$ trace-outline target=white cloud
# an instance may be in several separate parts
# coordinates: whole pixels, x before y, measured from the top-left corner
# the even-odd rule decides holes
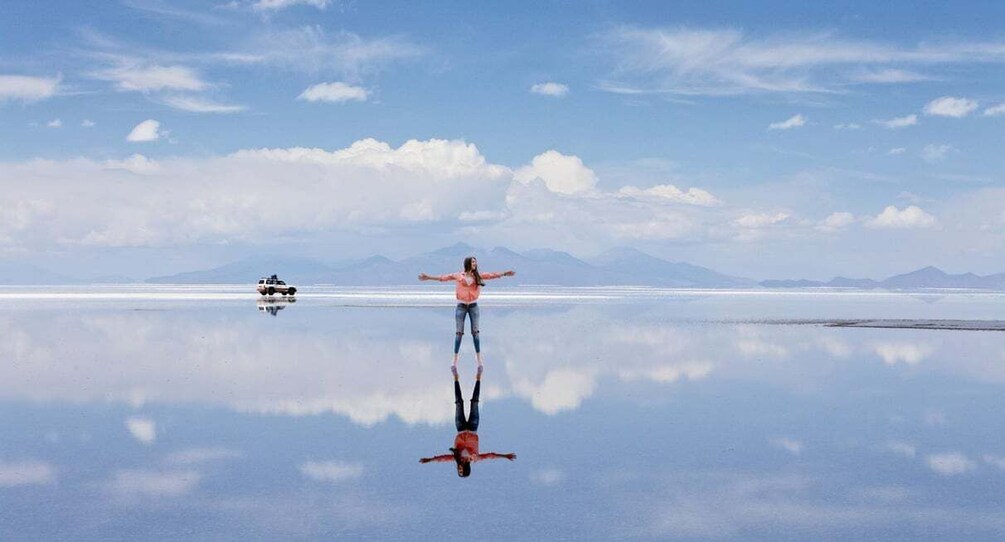
[[[640,93],[655,92],[689,95],[728,95],[771,92],[833,92],[853,83],[892,83],[917,81],[919,76],[904,69],[914,65],[936,66],[980,62],[1005,62],[1005,49],[998,43],[943,43],[938,46],[901,47],[877,42],[847,40],[831,34],[775,35],[751,37],[738,30],[728,29],[661,28],[651,29],[620,25],[602,35],[599,50],[613,60],[613,69],[608,80],[599,85],[605,90]]]
[[[621,188],[617,194],[629,197],[646,197],[691,205],[702,206],[708,207],[721,205],[722,202],[709,192],[693,187],[689,188],[687,191],[683,191],[675,186],[670,184],[665,184],[643,189],[632,186],[626,186]]]
[[[167,90],[194,91],[200,91],[206,89],[209,85],[201,79],[196,71],[188,67],[179,65],[167,66],[143,64],[129,59],[123,59],[122,65],[95,73],[94,76],[99,79],[114,82],[117,90],[124,91],[150,92]]]
[[[359,464],[332,460],[334,461],[309,461],[300,465],[299,469],[304,476],[316,481],[337,483],[361,477],[363,473],[363,466]]]
[[[1005,102],[985,109],[983,114],[986,116],[994,116],[1005,115]]]
[[[148,119],[137,124],[126,137],[126,140],[130,142],[149,142],[158,140],[161,136],[160,125],[158,121],[152,119]]]
[[[902,147],[898,147],[896,148],[892,148],[886,153],[889,155],[899,155],[904,154],[907,150],[906,148]]]
[[[975,100],[964,98],[958,98],[945,96],[935,99],[926,104],[924,108],[924,113],[933,116],[941,116],[957,118],[965,117],[978,108],[978,104]]]
[[[917,125],[918,121],[918,118],[916,114],[910,114],[908,115],[887,120],[881,120],[873,121],[889,129],[894,129]]]
[[[350,85],[342,82],[330,82],[317,84],[309,87],[298,96],[298,99],[313,102],[328,102],[339,103],[349,101],[366,101],[369,95],[369,91],[363,87]]]
[[[324,9],[329,5],[331,0],[257,0],[251,7],[257,11],[276,11],[288,8],[297,5],[303,5],[312,6],[319,9]]]
[[[797,114],[784,121],[771,123],[768,128],[770,130],[786,130],[806,125],[806,118],[799,114]]]
[[[558,97],[565,97],[569,92],[569,87],[564,84],[553,82],[548,82],[544,83],[533,84],[530,90],[533,93],[547,96]]]
[[[554,150],[549,150],[533,158],[531,164],[520,168],[514,173],[515,180],[527,184],[536,179],[542,180],[550,191],[563,194],[570,194],[585,193],[593,191],[597,182],[597,178],[593,170],[585,166],[579,157],[575,156],[564,155]]]
[[[136,174],[143,175],[148,175],[157,173],[162,171],[161,167],[154,161],[141,154],[134,154],[123,160],[107,160],[104,165],[106,169],[117,169],[129,171]]]
[[[0,103],[7,101],[19,101],[27,103],[42,100],[55,96],[59,89],[61,77],[50,78],[15,75],[0,75]]]
[[[193,465],[239,458],[244,454],[238,450],[216,447],[209,448],[192,448],[172,453],[167,457],[167,461],[172,464],[181,465]]]
[[[989,454],[984,454],[982,458],[984,462],[997,468],[1001,470],[1005,470],[1005,457],[998,456]]]
[[[911,458],[915,457],[916,453],[916,447],[912,444],[900,441],[889,441],[885,444],[884,449],[892,453],[906,457]]]
[[[50,128],[60,128],[62,127],[62,123],[61,119],[57,118],[47,122],[46,126]]]
[[[834,125],[833,128],[839,130],[858,130],[862,128],[860,124],[854,123],[840,123]]]
[[[217,103],[203,98],[192,96],[166,96],[158,99],[162,102],[172,108],[184,111],[198,113],[220,113],[224,114],[241,112],[247,109],[244,105],[233,105]]]
[[[913,71],[898,69],[884,69],[880,70],[874,70],[864,71],[856,73],[851,77],[853,81],[864,83],[893,84],[918,82],[932,79],[927,76]]]
[[[596,387],[595,377],[591,369],[557,368],[548,371],[540,382],[534,382],[526,378],[517,379],[513,383],[513,390],[517,395],[529,398],[535,409],[546,414],[551,415],[578,408],[584,399],[592,395]]]
[[[755,229],[768,227],[782,222],[790,218],[790,214],[785,212],[769,213],[752,213],[748,212],[743,214],[737,218],[733,220],[733,225],[742,228]]]
[[[97,124],[95,122],[91,120],[86,119],[81,122],[81,126],[85,128],[88,128],[93,127]]]
[[[804,448],[804,444],[800,441],[785,437],[773,439],[771,442],[774,446],[778,447],[794,455],[800,455]]]
[[[125,425],[132,436],[139,442],[145,445],[150,445],[156,440],[156,425],[154,421],[148,418],[135,416],[127,419]]]
[[[880,214],[866,222],[866,226],[870,228],[881,229],[900,229],[931,228],[937,225],[936,218],[925,212],[917,206],[911,205],[901,210],[895,206],[891,205],[886,207]]]
[[[189,470],[179,471],[157,471],[133,469],[117,471],[108,485],[109,490],[120,497],[132,498],[139,497],[162,498],[172,498],[184,496],[192,491],[200,482],[201,476],[198,472]]]
[[[532,482],[538,485],[547,486],[556,486],[562,483],[565,479],[566,475],[562,470],[555,468],[547,468],[543,469],[537,470],[529,475]]]
[[[926,162],[933,163],[941,161],[947,157],[949,153],[956,151],[956,149],[953,145],[947,144],[928,144],[921,150],[921,156]]]
[[[930,469],[943,476],[948,476],[965,474],[976,469],[978,463],[957,452],[950,453],[934,454],[927,456],[926,463]]]
[[[848,212],[834,212],[821,221],[816,225],[816,229],[823,231],[830,232],[838,231],[843,229],[855,222],[855,218],[853,214]]]
[[[56,469],[48,463],[34,460],[14,461],[6,461],[0,460],[0,488],[24,486],[29,485],[42,485],[54,483],[56,479]]]
[[[924,344],[902,343],[882,343],[874,346],[874,350],[883,360],[886,365],[894,365],[901,361],[908,365],[915,365],[919,363],[929,356],[933,351],[932,347]]]

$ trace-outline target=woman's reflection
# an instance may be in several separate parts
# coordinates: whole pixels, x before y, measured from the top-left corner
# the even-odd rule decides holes
[[[505,458],[511,461],[516,458],[516,454],[511,453],[505,454],[491,453],[479,453],[479,439],[477,432],[479,421],[479,412],[478,408],[482,370],[482,366],[478,366],[476,381],[470,402],[470,414],[465,418],[463,399],[456,366],[451,368],[454,379],[455,407],[455,424],[458,432],[455,438],[454,447],[450,448],[451,453],[438,456],[420,459],[420,463],[456,461],[458,476],[465,477],[470,475],[472,463],[483,460],[490,459]]]

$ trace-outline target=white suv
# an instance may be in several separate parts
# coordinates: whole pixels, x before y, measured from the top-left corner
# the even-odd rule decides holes
[[[272,275],[271,277],[264,277],[258,280],[257,291],[262,295],[274,295],[275,293],[279,293],[283,295],[294,295],[297,290],[295,287],[287,285],[284,281],[278,279],[276,275]]]

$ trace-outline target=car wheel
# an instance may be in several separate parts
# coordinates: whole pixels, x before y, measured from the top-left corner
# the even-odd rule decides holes
[[[275,288],[273,287],[269,287],[268,290],[267,289],[269,295],[274,295],[275,293]]]
[[[296,288],[290,288],[288,291],[289,295],[293,296],[296,292]]]

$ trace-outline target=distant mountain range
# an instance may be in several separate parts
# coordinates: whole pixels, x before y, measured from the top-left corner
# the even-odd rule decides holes
[[[460,271],[465,256],[477,256],[484,271],[517,270],[517,277],[506,280],[507,284],[541,284],[575,286],[618,285],[640,285],[672,287],[744,288],[757,286],[752,280],[720,274],[710,269],[685,263],[669,262],[630,248],[613,249],[588,262],[561,251],[541,249],[521,253],[502,247],[484,250],[459,243],[450,246],[397,261],[378,256],[339,266],[331,266],[309,259],[273,259],[251,258],[216,268],[148,279],[148,283],[250,283],[265,275],[275,273],[288,282],[298,284],[331,284],[352,286],[399,285],[416,283],[419,272],[435,275]]]
[[[981,276],[972,273],[958,274],[949,274],[935,267],[930,266],[911,272],[893,276],[881,281],[870,279],[857,279],[837,277],[827,282],[802,279],[796,280],[762,280],[759,285],[768,288],[817,288],[821,287],[871,289],[878,288],[892,290],[910,290],[940,288],[971,289],[1005,290],[1005,273]]]
[[[681,262],[670,262],[631,248],[615,248],[587,261],[561,251],[542,249],[518,252],[502,247],[486,250],[459,243],[454,245],[396,261],[379,255],[357,261],[335,264],[299,257],[255,256],[215,268],[150,278],[145,282],[159,284],[251,284],[261,277],[275,273],[288,282],[297,285],[330,284],[345,286],[397,286],[417,283],[417,273],[444,274],[461,270],[463,257],[477,255],[485,271],[517,270],[516,277],[504,280],[498,286],[533,285],[591,286],[622,285],[693,288],[840,288],[904,290],[918,290],[938,288],[979,289],[1005,291],[1005,273],[983,276],[968,273],[955,275],[930,267],[880,280],[838,277],[826,282],[802,279],[753,281],[745,278],[725,275],[704,267]],[[115,276],[76,278],[50,272],[34,266],[0,263],[0,283],[9,285],[46,284],[53,285],[138,282],[127,277]]]

